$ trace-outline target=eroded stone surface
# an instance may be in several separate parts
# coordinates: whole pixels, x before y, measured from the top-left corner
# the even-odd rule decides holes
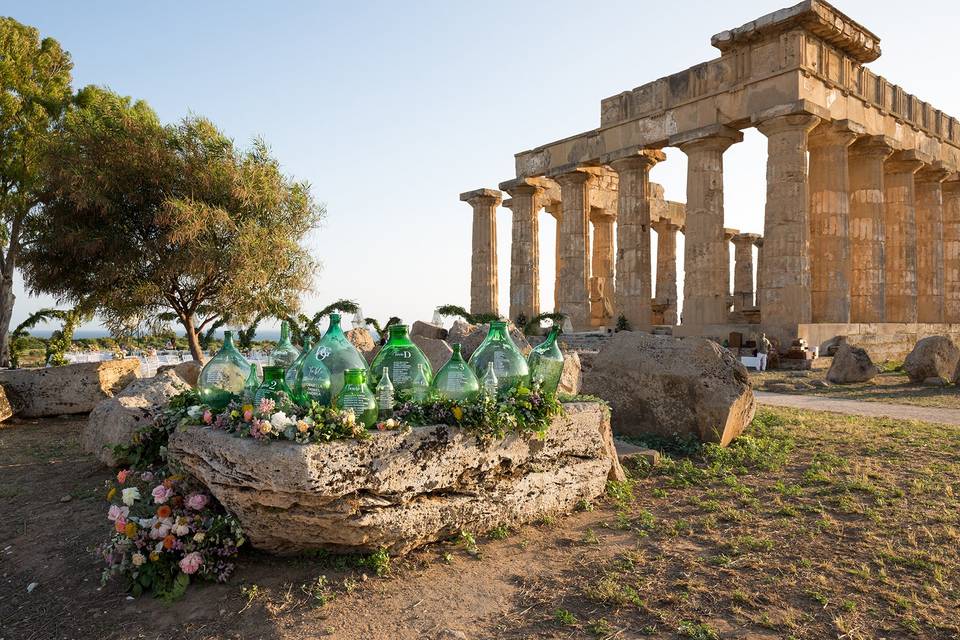
[[[567,415],[556,418],[544,440],[514,435],[483,445],[459,428],[444,426],[421,427],[408,432],[377,432],[367,441],[342,440],[319,446],[276,441],[266,444],[200,426],[173,434],[169,444],[170,455],[208,486],[212,493],[239,518],[254,547],[286,555],[312,549],[365,552],[385,547],[392,553],[403,553],[419,546],[455,535],[462,529],[480,533],[497,526],[531,521],[545,514],[571,511],[580,500],[592,500],[603,493],[607,478],[622,478],[605,409],[597,403],[565,404]]]
[[[572,395],[576,395],[580,392],[581,384],[581,364],[580,357],[577,352],[564,353],[564,365],[561,376],[558,392]]]
[[[960,351],[950,338],[945,336],[930,336],[920,340],[905,360],[903,367],[913,383],[920,383],[929,378],[937,378],[949,381],[953,379],[960,363]]]
[[[837,349],[826,377],[829,382],[839,384],[865,382],[873,379],[879,372],[864,349],[843,342]]]
[[[140,361],[134,358],[91,363],[83,363],[37,369],[0,370],[0,385],[14,392],[22,403],[17,414],[21,417],[48,417],[66,414],[86,413],[92,411],[100,401],[111,397],[140,376]]]
[[[452,349],[445,341],[438,339],[434,339],[420,335],[413,335],[411,339],[422,351],[429,361],[432,369],[435,374],[449,360],[453,353]]]

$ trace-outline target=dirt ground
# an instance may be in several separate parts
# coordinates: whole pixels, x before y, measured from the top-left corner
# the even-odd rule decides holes
[[[674,449],[656,469],[635,469],[630,482],[611,485],[606,499],[592,509],[475,539],[469,534],[393,562],[384,578],[349,557],[274,558],[248,551],[229,584],[192,586],[184,599],[170,606],[149,597],[129,599],[119,583],[100,587],[98,563],[92,551],[108,530],[100,488],[110,473],[78,449],[82,420],[49,420],[0,426],[0,637],[4,640],[71,638],[283,639],[325,637],[349,639],[464,638],[750,638],[958,638],[960,630],[960,428],[779,409],[762,409],[745,437],[728,450]]]

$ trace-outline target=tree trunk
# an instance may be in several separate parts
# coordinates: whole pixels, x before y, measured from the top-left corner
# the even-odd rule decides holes
[[[202,350],[194,324],[192,316],[181,317],[181,322],[185,329],[186,336],[193,359],[201,363],[204,361]]]
[[[10,347],[9,334],[11,318],[15,300],[15,296],[13,292],[13,278],[12,277],[0,277],[0,366],[5,368],[10,366]]]

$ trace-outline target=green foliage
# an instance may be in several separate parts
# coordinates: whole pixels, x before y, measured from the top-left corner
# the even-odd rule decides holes
[[[133,469],[145,469],[165,464],[167,444],[170,436],[176,429],[185,427],[192,422],[187,412],[190,407],[200,404],[199,394],[193,389],[186,389],[171,399],[166,408],[156,415],[152,423],[135,432],[129,445],[114,445],[112,452],[119,464],[123,464]]]
[[[78,309],[67,310],[51,309],[42,309],[32,314],[11,333],[11,364],[16,368],[19,364],[19,347],[27,343],[26,338],[28,330],[39,324],[53,320],[58,320],[63,323],[60,329],[53,331],[49,339],[45,341],[45,364],[53,366],[60,366],[68,363],[65,356],[73,343],[73,334],[77,326],[91,319],[91,313]]]
[[[696,640],[719,640],[719,634],[707,624],[703,623],[696,623],[684,620],[680,622],[677,629],[677,633],[682,636]]]
[[[435,309],[439,314],[446,317],[454,316],[459,317],[471,324],[485,324],[491,322],[498,321],[502,319],[498,314],[486,313],[472,314],[462,307],[457,305],[443,305]]]
[[[534,335],[539,331],[542,321],[548,320],[552,322],[554,326],[561,326],[568,316],[562,313],[554,312],[544,312],[521,324],[518,319],[517,326],[521,327],[525,335]]]
[[[554,620],[559,624],[565,626],[571,626],[576,624],[577,620],[573,613],[567,610],[559,608],[554,611]]]
[[[375,552],[360,560],[360,565],[368,567],[374,570],[378,577],[385,577],[390,575],[392,570],[391,565],[391,559],[388,551],[384,548],[380,548]]]
[[[371,317],[364,318],[364,322],[368,325],[374,327],[379,336],[379,340],[378,344],[382,345],[386,343],[388,336],[388,331],[391,326],[402,322],[400,318],[392,315],[382,327],[376,319]]]
[[[241,150],[208,120],[191,116],[164,127],[150,107],[95,86],[81,90],[60,124],[56,141],[44,155],[43,223],[30,225],[27,236],[30,242],[24,252],[24,278],[30,289],[77,303],[88,300],[107,321],[118,324],[133,316],[171,311],[186,330],[193,357],[200,358],[198,334],[225,316],[238,324],[279,308],[296,309],[301,295],[311,289],[316,263],[300,243],[319,223],[325,211],[313,201],[308,184],[285,177],[263,140],[255,140],[249,149]]]
[[[615,327],[615,331],[631,331],[632,329],[630,324],[624,314],[620,314],[617,319]]]

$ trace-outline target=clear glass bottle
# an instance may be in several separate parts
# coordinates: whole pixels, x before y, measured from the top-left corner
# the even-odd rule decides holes
[[[295,360],[291,366],[286,369],[285,380],[288,387],[293,391],[295,401],[300,405],[301,393],[298,389],[298,380],[299,374],[303,367],[303,365],[310,353],[311,347],[311,341],[310,337],[305,335],[303,338],[303,349],[299,357]]]
[[[286,371],[300,356],[300,351],[291,341],[289,335],[289,325],[287,321],[282,321],[280,339],[271,352],[271,365],[283,367]]]
[[[278,366],[267,366],[263,368],[264,375],[263,379],[254,396],[254,405],[259,404],[261,400],[268,398],[274,400],[278,408],[292,402],[293,394],[285,381],[285,368]]]
[[[564,365],[564,357],[557,343],[557,339],[560,333],[560,326],[555,324],[544,341],[532,350],[527,360],[531,380],[539,380],[545,393],[552,395],[556,394],[562,374]]]
[[[489,364],[492,364],[499,384],[498,389],[501,393],[527,381],[529,372],[526,360],[513,341],[507,330],[507,323],[503,321],[495,321],[490,323],[488,335],[470,358],[469,363],[478,375],[485,374]]]
[[[453,353],[448,362],[444,364],[434,376],[431,387],[440,397],[457,401],[464,401],[472,399],[479,393],[480,386],[476,375],[462,356],[462,345],[458,343],[453,343]]]
[[[430,378],[427,369],[428,365],[419,362],[416,369],[411,378],[409,390],[410,398],[416,402],[425,402],[429,394],[430,386]]]
[[[351,368],[344,371],[344,384],[336,398],[336,408],[344,410],[352,410],[358,422],[362,423],[367,428],[374,426],[378,417],[377,403],[373,393],[366,383],[366,368]]]
[[[250,365],[250,371],[244,386],[242,399],[244,404],[253,404],[256,393],[261,383],[256,364],[252,363]]]
[[[414,375],[421,364],[426,370],[428,383],[432,376],[432,368],[426,356],[408,336],[408,325],[394,324],[388,328],[388,340],[378,353],[371,364],[371,387],[376,385],[383,369],[388,368],[391,380],[396,390],[404,397],[409,397],[412,391]]]
[[[383,367],[380,379],[376,387],[376,399],[378,407],[378,419],[381,421],[389,419],[393,416],[395,388],[391,381],[388,367]]]
[[[197,385],[202,402],[214,409],[221,410],[225,408],[232,399],[236,399],[242,396],[245,383],[249,373],[250,363],[236,348],[234,344],[231,331],[224,331],[224,346],[203,367],[198,377]]]
[[[348,339],[340,327],[341,315],[333,312],[330,316],[329,326],[325,334],[313,349],[304,363],[303,374],[303,385],[305,390],[323,386],[322,380],[315,380],[316,376],[328,378],[329,398],[336,398],[344,384],[344,374],[347,369],[367,369],[366,359]],[[306,392],[315,399],[319,392],[315,390]],[[325,370],[320,370],[316,363],[324,364]]]
[[[499,386],[499,381],[494,370],[494,366],[492,362],[489,362],[485,372],[480,382],[483,394],[496,398]]]

